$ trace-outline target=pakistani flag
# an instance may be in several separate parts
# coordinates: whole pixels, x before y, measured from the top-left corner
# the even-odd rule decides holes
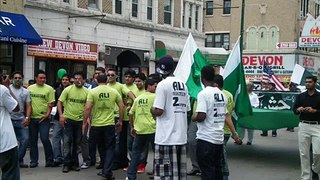
[[[201,77],[201,70],[206,64],[207,66],[207,62],[201,53],[193,38],[191,33],[189,33],[189,35],[185,44],[183,50],[176,68],[174,72],[174,75],[181,80],[186,83],[187,87],[188,87],[189,95],[194,98],[197,98],[198,93],[202,90],[201,80],[200,75]]]
[[[246,87],[245,78],[242,62],[239,43],[239,38],[230,54],[223,72],[224,82],[224,89],[228,91],[234,96],[235,108],[235,114],[233,115],[235,119],[236,119],[247,116],[252,115],[252,109],[247,91]]]
[[[293,72],[291,78],[291,82],[295,83],[299,85],[303,86],[305,85],[305,81],[306,77],[310,76],[314,76],[314,75],[305,69],[305,68],[298,64],[296,64],[293,70]],[[316,85],[317,90],[318,89],[320,89],[320,86],[318,82]]]

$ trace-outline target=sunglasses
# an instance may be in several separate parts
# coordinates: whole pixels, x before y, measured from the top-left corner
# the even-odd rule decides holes
[[[112,76],[111,77],[115,76],[115,74],[108,74],[108,76]]]

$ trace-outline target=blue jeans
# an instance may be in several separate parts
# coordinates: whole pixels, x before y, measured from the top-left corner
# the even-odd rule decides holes
[[[52,139],[53,147],[53,157],[55,162],[61,163],[63,162],[62,149],[61,141],[63,140],[63,129],[59,122],[59,120],[53,120],[53,135]]]
[[[76,121],[69,119],[67,119],[64,128],[63,136],[64,138],[64,166],[79,166],[78,150],[81,142],[82,130],[82,121]]]
[[[213,180],[211,179],[217,180],[221,180],[223,179],[222,170],[221,160],[223,155],[223,144],[215,144],[202,140],[198,139],[197,144],[197,154],[198,162],[201,172],[201,179],[204,180]]]
[[[50,123],[49,119],[47,119],[39,123],[39,119],[31,119],[30,126],[29,124],[30,142],[30,160],[31,160],[30,164],[33,165],[37,165],[38,163],[39,158],[38,145],[38,135],[40,132],[40,139],[44,147],[45,157],[46,164],[47,163],[52,163],[53,161],[53,152],[51,143],[49,139],[49,135]]]
[[[20,180],[20,173],[18,159],[18,151],[17,147],[15,147],[7,151],[0,153],[0,168],[2,172],[2,176],[1,179],[4,180]]]
[[[117,133],[117,137],[118,141],[116,145],[117,147],[116,158],[114,163],[121,168],[127,167],[128,165],[129,160],[127,156],[128,156],[128,145],[127,147],[128,141],[129,122],[127,121],[123,121],[122,126],[122,131],[119,133]]]
[[[114,157],[115,147],[115,126],[111,125],[110,126],[106,126],[96,127],[92,126],[90,130],[90,136],[92,139],[93,143],[98,145],[98,149],[101,159],[102,164],[103,162],[103,168],[102,173],[108,177],[112,177],[113,174],[111,168],[112,170],[112,165]]]
[[[154,148],[154,142],[155,134],[145,134],[143,135],[136,135],[134,138],[133,146],[132,151],[132,157],[130,165],[128,171],[127,175],[130,180],[135,180],[138,167],[139,164],[144,163],[146,163],[141,161],[141,157],[145,151],[145,150],[148,146],[149,142],[151,142]]]
[[[29,132],[28,127],[24,127],[22,124],[23,119],[12,119],[11,118],[12,122],[16,136],[17,140],[19,144],[18,152],[19,162],[21,164],[25,163],[24,162],[23,158],[24,158],[28,144],[29,138]]]

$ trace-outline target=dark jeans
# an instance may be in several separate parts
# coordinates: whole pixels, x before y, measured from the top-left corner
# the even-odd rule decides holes
[[[53,157],[55,162],[61,163],[63,162],[62,147],[61,142],[63,139],[63,127],[60,125],[59,120],[54,120],[53,131],[52,143],[53,145]]]
[[[83,162],[85,162],[89,167],[91,164],[91,159],[89,155],[89,146],[88,139],[87,135],[82,135],[81,142],[81,152],[83,160]]]
[[[148,146],[149,142],[151,142],[154,150],[154,142],[155,134],[146,134],[142,135],[136,135],[134,138],[132,153],[132,157],[128,171],[128,178],[131,180],[137,179],[136,178],[136,176],[138,165],[142,163],[146,163],[141,161],[141,157],[145,151],[145,150]]]
[[[40,132],[40,139],[44,147],[45,157],[46,163],[52,163],[53,161],[53,152],[51,143],[49,139],[49,135],[50,123],[49,119],[47,119],[39,123],[39,119],[31,119],[30,126],[29,124],[30,140],[30,158],[31,160],[30,164],[33,165],[38,164],[39,155],[38,148],[38,135]]]
[[[23,120],[21,119],[15,120],[17,119],[12,119],[11,118],[14,129],[17,140],[19,142],[18,155],[19,159],[19,163],[22,164],[24,163],[24,161],[23,159],[26,153],[26,151],[29,141],[29,132],[28,128],[23,126],[22,123]]]
[[[204,180],[222,180],[223,178],[221,161],[223,153],[223,144],[213,144],[203,140],[198,139],[197,144],[197,156],[199,165],[201,172],[201,179]]]
[[[20,173],[18,155],[18,148],[16,147],[7,151],[0,153],[0,166],[2,173],[2,180],[20,180]]]
[[[127,121],[123,121],[122,126],[122,131],[119,133],[117,133],[118,138],[117,136],[118,141],[116,145],[117,146],[119,146],[115,149],[117,149],[115,162],[114,163],[121,168],[127,167],[129,161],[127,156],[128,154],[128,145],[127,147],[128,141],[127,143],[128,137],[128,132],[129,122]]]
[[[67,119],[64,128],[63,136],[64,138],[64,165],[67,166],[79,166],[78,152],[78,148],[80,145],[82,133],[82,121],[76,121],[69,119]]]
[[[114,157],[115,141],[115,126],[111,125],[113,126],[92,127],[91,126],[90,133],[90,137],[92,137],[93,143],[97,144],[98,146],[98,150],[101,157],[101,162],[103,162],[103,168],[102,173],[107,176],[111,177],[113,174],[111,168],[112,170],[112,165]]]

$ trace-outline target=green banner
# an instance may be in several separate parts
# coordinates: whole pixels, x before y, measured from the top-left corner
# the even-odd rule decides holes
[[[259,108],[254,108],[252,116],[245,117],[238,120],[238,124],[242,127],[248,128],[250,129],[265,130],[279,129],[281,128],[294,127],[298,126],[299,121],[299,117],[293,113],[292,108],[294,104],[296,96],[300,93],[292,92],[265,92],[261,91],[259,92],[254,92],[258,95],[260,103]]]

